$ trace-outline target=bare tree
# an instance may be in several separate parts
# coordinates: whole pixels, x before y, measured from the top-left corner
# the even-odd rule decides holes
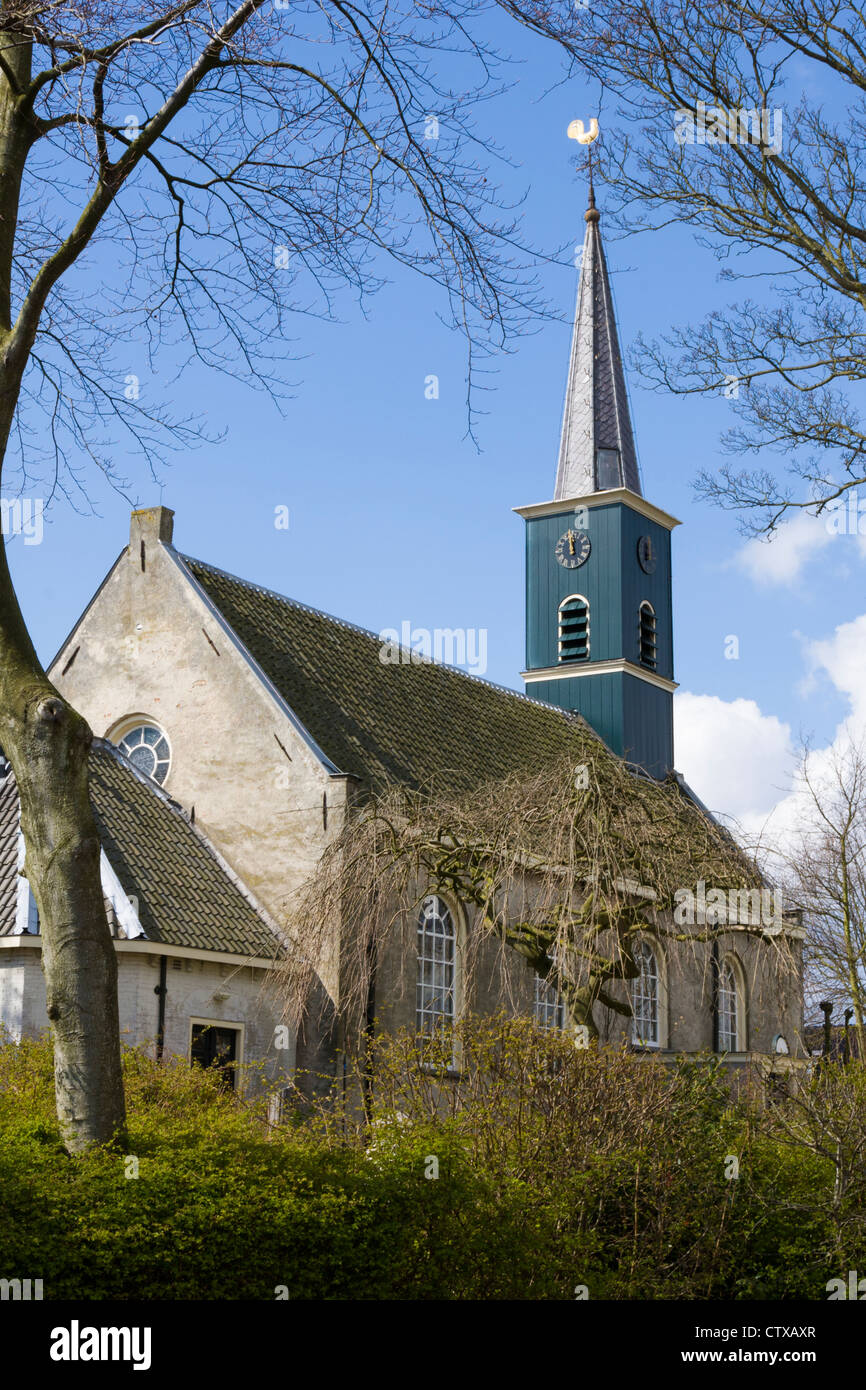
[[[633,1010],[625,986],[640,975],[635,948],[647,932],[666,944],[682,969],[700,948],[729,931],[731,891],[745,895],[750,912],[739,912],[740,932],[764,943],[772,986],[784,992],[800,969],[782,917],[769,923],[752,896],[764,883],[756,866],[734,839],[686,796],[674,779],[663,783],[638,775],[587,731],[576,742],[575,757],[457,795],[443,777],[437,787],[387,789],[369,799],[353,813],[324,855],[288,921],[292,937],[305,948],[289,955],[278,973],[289,1012],[298,1019],[307,1005],[316,960],[333,954],[333,941],[341,940],[340,1012],[349,1046],[371,1031],[370,999],[382,953],[395,944],[403,960],[414,960],[418,902],[440,891],[461,902],[472,918],[462,972],[467,989],[485,941],[502,944],[506,990],[509,958],[515,952],[562,995],[586,1045],[598,1038],[601,1008],[630,1019]],[[724,906],[691,918],[680,910],[690,886],[699,880],[724,897]]]
[[[563,43],[584,75],[601,86],[604,134],[596,149],[599,173],[611,186],[617,206],[606,206],[606,219],[631,232],[679,221],[694,229],[699,243],[727,263],[721,277],[731,281],[765,279],[771,294],[712,312],[700,326],[678,328],[654,343],[639,342],[635,361],[647,381],[666,392],[725,396],[739,422],[723,436],[723,448],[736,457],[777,450],[786,460],[780,471],[729,464],[699,476],[702,495],[743,513],[743,530],[770,533],[782,518],[804,509],[817,514],[866,481],[866,435],[851,386],[866,379],[863,311],[866,306],[866,204],[862,152],[866,127],[866,27],[861,6],[816,0],[598,0],[591,5],[513,0],[510,7],[529,24]]]
[[[757,1118],[757,1128],[789,1149],[809,1154],[832,1175],[832,1182],[816,1182],[806,1199],[792,1200],[784,1193],[784,1184],[772,1194],[775,1210],[786,1210],[792,1218],[813,1218],[817,1212],[826,1218],[832,1237],[832,1248],[826,1252],[836,1260],[837,1283],[841,1285],[856,1251],[862,1248],[866,1192],[866,1068],[859,1060],[848,1067],[830,1066],[802,1076],[784,1103],[765,1107]]]
[[[866,820],[866,749],[851,743],[822,755],[806,752],[799,774],[800,796],[798,825],[784,854],[790,895],[801,905],[808,930],[806,956],[808,997],[813,1005],[822,997],[853,1010],[860,1058],[866,1057]]]
[[[148,461],[195,438],[195,426],[126,386],[128,343],[233,372],[255,385],[276,390],[285,326],[290,313],[328,312],[334,292],[347,283],[363,295],[382,281],[382,253],[443,285],[454,322],[468,335],[471,371],[477,352],[519,325],[535,303],[509,215],[501,216],[471,121],[478,104],[498,92],[498,59],[479,31],[479,15],[461,0],[426,5],[375,3],[187,0],[2,0],[0,7],[0,456],[6,487],[40,478],[75,499],[88,459],[122,487],[112,456],[117,437]],[[124,1126],[114,955],[100,888],[98,839],[88,797],[89,728],[45,677],[17,602],[4,553],[0,559],[0,741],[18,780],[26,864],[40,913],[48,1012],[54,1033],[58,1114],[69,1150],[108,1140]]]

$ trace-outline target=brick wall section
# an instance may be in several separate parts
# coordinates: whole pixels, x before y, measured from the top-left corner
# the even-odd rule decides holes
[[[245,1093],[252,1093],[266,1083],[290,1077],[295,1062],[294,1039],[290,1036],[291,1047],[279,1050],[275,1045],[275,1030],[280,1021],[273,996],[264,988],[266,973],[262,968],[186,958],[168,957],[165,1027],[165,1052],[189,1060],[190,1025],[192,1018],[243,1027],[243,1062],[254,1065],[245,1074]],[[45,988],[38,945],[0,949],[0,1014],[14,1040],[38,1036],[49,1027],[45,1006]],[[159,997],[154,991],[160,980],[160,955],[123,950],[118,952],[118,990],[121,1033],[125,1045],[139,1045],[154,1054],[158,1025]]]

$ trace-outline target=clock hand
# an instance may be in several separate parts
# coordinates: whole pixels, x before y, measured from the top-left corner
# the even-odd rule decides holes
[[[569,553],[574,556],[575,550],[575,540],[573,530],[568,532],[569,549]]]

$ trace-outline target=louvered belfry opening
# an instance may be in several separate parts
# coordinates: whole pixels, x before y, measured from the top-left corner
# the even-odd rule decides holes
[[[640,664],[655,671],[657,664],[656,615],[650,603],[645,600],[640,606],[639,638],[640,648]]]
[[[568,662],[584,660],[589,657],[589,603],[583,596],[577,595],[564,600],[559,609],[559,636],[558,649],[560,662]]]

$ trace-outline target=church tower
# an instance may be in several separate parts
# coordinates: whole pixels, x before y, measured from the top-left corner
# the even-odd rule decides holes
[[[526,694],[580,713],[614,751],[658,778],[673,769],[673,666],[670,532],[679,521],[643,498],[609,281],[593,195],[590,191],[553,501],[514,509],[526,520]]]

